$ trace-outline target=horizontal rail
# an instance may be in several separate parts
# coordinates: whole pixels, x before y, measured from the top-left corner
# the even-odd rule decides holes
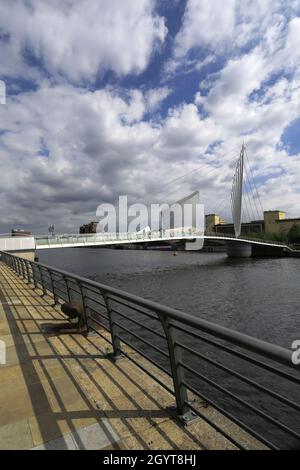
[[[190,392],[204,400],[247,432],[271,448],[279,448],[288,437],[296,440],[300,446],[300,416],[294,412],[300,410],[298,389],[292,389],[300,384],[299,368],[292,363],[292,351],[282,347],[188,314],[175,309],[104,284],[46,265],[27,260],[5,252],[0,252],[2,260],[23,279],[31,283],[45,295],[53,295],[55,302],[78,300],[82,303],[87,327],[103,337],[100,328],[109,331],[110,339],[104,338],[112,346],[115,359],[122,356],[129,359],[175,396],[178,416],[185,422],[190,418],[191,412],[203,418],[234,445],[235,439],[227,431],[207,417],[191,402],[188,396]],[[221,373],[232,380],[242,381],[244,387],[249,387],[249,392],[244,395],[238,385],[234,394],[223,380]],[[172,378],[174,390],[166,386],[163,379],[149,368],[148,362],[162,373]],[[237,410],[229,411],[225,405],[227,397],[247,409],[247,414]],[[208,396],[202,389],[201,381],[222,394],[222,399]],[[280,406],[284,406],[280,421],[272,407],[265,401],[269,397]],[[257,432],[252,420],[257,417],[264,421],[266,425],[263,432]],[[141,356],[148,364],[139,364],[130,352],[124,349],[123,344]],[[253,389],[262,395],[259,401],[253,405],[248,395]],[[286,396],[274,388],[282,384],[289,390],[290,396]],[[268,431],[268,423],[277,429],[278,437]],[[213,380],[208,374],[210,366],[214,373]],[[255,378],[251,377],[251,367],[255,369]],[[266,373],[271,384],[266,386]],[[206,368],[196,362],[204,361]],[[220,358],[215,360],[215,354],[220,354]],[[236,442],[236,447],[241,448],[240,444]]]
[[[292,351],[287,350],[282,347],[269,343],[239,332],[232,330],[228,328],[190,315],[170,307],[164,306],[158,303],[121,290],[120,289],[105,285],[82,277],[47,265],[34,262],[29,263],[40,266],[50,271],[60,273],[74,280],[96,287],[101,291],[111,294],[122,299],[130,301],[138,305],[160,313],[172,319],[179,321],[197,329],[211,334],[221,339],[224,339],[238,346],[241,346],[250,351],[259,353],[274,360],[294,369],[295,368],[292,362]]]
[[[193,354],[217,368],[229,373],[229,374],[250,385],[260,390],[287,405],[299,411],[300,411],[300,404],[299,404],[287,399],[283,396],[269,389],[258,383],[254,380],[250,379],[235,371],[231,368],[223,365],[216,361],[183,344],[177,343],[181,348],[192,354]]]

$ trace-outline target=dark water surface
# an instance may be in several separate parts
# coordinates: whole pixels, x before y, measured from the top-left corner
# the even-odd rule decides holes
[[[228,259],[226,254],[179,252],[177,257],[172,252],[162,251],[93,249],[95,248],[67,248],[61,249],[40,250],[38,253],[40,262],[51,265],[130,292],[141,296],[184,311],[191,314],[280,345],[290,349],[292,340],[300,339],[300,258],[284,258]]]

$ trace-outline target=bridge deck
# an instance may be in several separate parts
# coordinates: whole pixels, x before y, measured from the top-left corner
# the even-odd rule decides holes
[[[289,251],[293,251],[291,247],[282,242],[271,241],[249,238],[245,236],[237,238],[229,234],[224,234],[208,233],[204,234],[196,231],[186,230],[174,230],[170,231],[164,231],[148,232],[144,234],[138,233],[119,233],[115,234],[101,233],[93,234],[57,235],[52,237],[46,236],[39,236],[35,237],[36,249],[63,248],[72,247],[101,246],[122,245],[140,243],[165,242],[169,243],[181,241],[189,242],[209,240],[220,242],[240,243],[261,246],[265,246],[273,248],[281,248]],[[195,248],[200,249],[201,247]]]
[[[173,403],[173,398],[151,378],[126,359],[114,363],[106,357],[108,346],[104,339],[97,336],[67,335],[51,336],[42,334],[41,326],[46,323],[56,323],[63,318],[59,312],[51,306],[52,298],[41,296],[16,276],[7,266],[0,262],[0,338],[6,342],[7,360],[5,365],[0,365],[0,449],[29,449],[33,448],[64,449],[227,449],[235,447],[202,420],[196,421],[187,428],[178,423],[166,408]],[[248,448],[261,448],[260,444],[209,406],[203,412],[214,419]],[[204,403],[198,403],[202,408]]]

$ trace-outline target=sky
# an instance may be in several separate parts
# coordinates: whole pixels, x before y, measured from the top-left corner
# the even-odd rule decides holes
[[[241,147],[245,143],[251,171],[256,182],[264,210],[278,209],[286,211],[289,217],[300,215],[300,0],[0,0],[0,148],[1,170],[0,201],[0,232],[4,233],[15,227],[30,229],[37,233],[46,233],[50,222],[61,232],[77,232],[79,225],[94,219],[98,204],[116,202],[119,195],[127,195],[130,203],[172,202],[198,189],[207,213],[217,212],[229,219],[230,192],[234,169]],[[3,99],[4,83],[6,88],[6,104]]]

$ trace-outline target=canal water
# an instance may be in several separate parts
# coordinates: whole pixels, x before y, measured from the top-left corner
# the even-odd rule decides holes
[[[116,250],[93,248],[69,248],[63,249],[39,250],[38,255],[41,262],[141,296],[181,310],[196,316],[290,349],[293,341],[300,338],[300,291],[299,286],[300,258],[270,258],[228,259],[225,253],[178,252],[176,257],[172,251],[142,250]],[[194,369],[201,372],[220,385],[286,424],[291,426],[300,434],[299,411],[290,412],[288,408],[269,397],[210,365],[191,356],[187,359]],[[257,416],[244,406],[225,396],[205,381],[200,383],[201,391],[232,414],[251,424],[252,428],[264,435],[283,448],[299,448],[299,443],[292,436],[280,431],[271,423]],[[204,344],[196,344],[197,340],[188,344],[211,358],[228,366],[271,389],[292,400],[299,402],[299,385],[287,382],[234,358]],[[189,376],[189,380],[199,389],[199,379]],[[145,336],[151,343],[154,338]]]
[[[268,258],[230,259],[223,253],[178,252],[176,257],[171,251],[143,250],[117,250],[93,248],[69,248],[65,249],[40,250],[38,254],[40,262],[54,266],[127,291],[189,313],[196,316],[289,348],[295,339],[300,339],[300,291],[299,287],[300,265],[300,258]]]

